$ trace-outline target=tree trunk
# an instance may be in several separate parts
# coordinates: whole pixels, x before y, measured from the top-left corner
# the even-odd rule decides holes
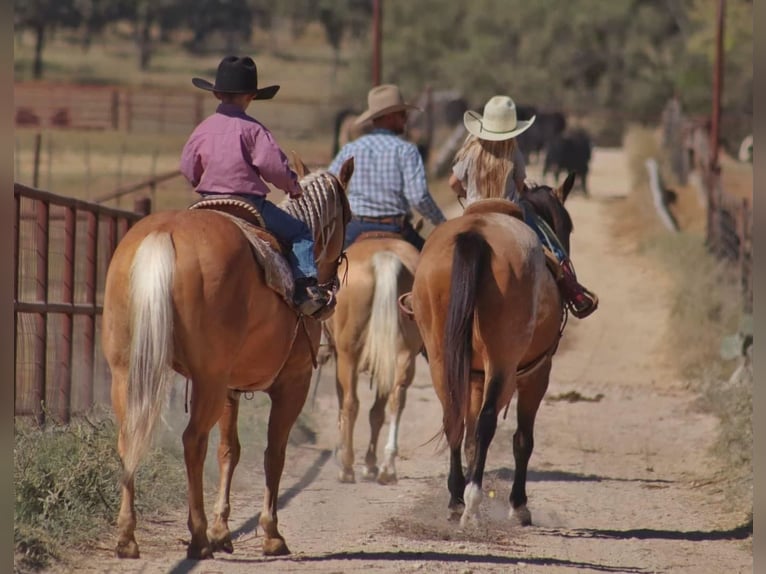
[[[140,23],[139,38],[138,37],[139,45],[140,69],[145,72],[148,68],[152,53],[151,40],[151,21],[148,19]]]
[[[43,63],[42,56],[45,38],[45,27],[43,23],[38,23],[35,28],[36,36],[35,52],[33,68],[33,75],[35,79],[41,79],[43,72]]]

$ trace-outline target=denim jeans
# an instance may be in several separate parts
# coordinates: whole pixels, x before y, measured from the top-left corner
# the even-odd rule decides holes
[[[388,224],[360,221],[356,219],[352,219],[349,223],[346,229],[345,244],[346,249],[350,245],[363,233],[373,231],[391,232],[401,234],[403,238],[421,252],[425,241],[412,226],[409,222],[405,222],[403,226],[392,224]]]
[[[314,257],[314,241],[310,228],[302,221],[292,216],[269,201],[265,197],[246,194],[234,194],[255,206],[261,214],[267,230],[273,234],[279,240],[290,245],[291,251],[286,255],[295,279],[318,276]],[[218,194],[206,193],[200,193],[204,197],[214,197]]]

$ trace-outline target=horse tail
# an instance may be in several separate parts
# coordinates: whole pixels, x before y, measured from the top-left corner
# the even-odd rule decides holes
[[[451,274],[451,289],[444,336],[445,383],[447,392],[447,406],[444,417],[444,428],[450,448],[457,448],[462,440],[463,424],[469,399],[469,387],[474,318],[479,282],[491,259],[491,248],[484,237],[478,231],[470,230],[456,235]]]
[[[175,252],[171,236],[165,232],[153,232],[143,239],[136,252],[130,269],[130,306],[132,318],[127,390],[127,404],[122,430],[123,452],[123,465],[126,479],[132,478],[141,458],[147,451],[172,378],[173,324],[172,290],[175,260]]]
[[[362,362],[368,366],[375,382],[378,396],[388,396],[395,385],[397,357],[398,352],[397,345],[399,332],[398,282],[403,263],[394,252],[382,251],[374,254],[372,258],[372,264],[374,276],[374,291],[371,314],[368,326],[366,339],[362,354]]]

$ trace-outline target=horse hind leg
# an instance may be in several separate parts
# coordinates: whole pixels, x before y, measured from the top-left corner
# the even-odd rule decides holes
[[[188,504],[189,508],[188,525],[191,537],[186,556],[190,559],[204,559],[212,557],[213,547],[207,535],[207,520],[204,508],[203,478],[204,464],[207,452],[209,433],[212,427],[222,418],[226,396],[225,385],[209,376],[201,377],[193,375],[190,415],[189,422],[182,436],[187,473],[188,489]]]
[[[213,524],[208,534],[213,551],[221,550],[227,553],[233,553],[233,546],[228,521],[230,514],[230,490],[234,471],[240,459],[241,447],[238,437],[237,423],[239,404],[239,392],[229,391],[224,407],[223,415],[219,421],[220,440],[218,450],[218,458],[220,478],[219,492],[216,504]]]
[[[115,555],[119,558],[140,558],[138,545],[135,538],[136,519],[135,506],[135,486],[134,475],[128,476],[124,475],[121,479],[121,501],[117,521],[118,538]],[[116,419],[118,430],[118,450],[121,460],[124,459],[126,447],[123,426],[127,401],[127,368],[112,366],[112,385],[111,390],[112,404]]]
[[[513,437],[513,449],[515,464],[514,480],[511,491],[510,498],[511,508],[509,518],[516,524],[523,526],[532,525],[531,514],[527,507],[526,483],[528,464],[534,445],[533,430],[537,412],[548,385],[551,364],[549,360],[546,364],[541,366],[538,371],[529,375],[524,385],[520,386],[518,390],[517,409],[517,429]]]
[[[503,380],[503,375],[495,374],[487,384],[484,402],[479,415],[476,427],[476,447],[475,460],[470,471],[470,478],[465,488],[464,498],[465,502],[465,508],[460,521],[461,527],[466,527],[470,522],[479,523],[479,508],[483,497],[482,490],[483,477],[488,450],[496,430],[498,413],[497,406]]]
[[[402,414],[406,404],[407,391],[412,382],[415,372],[415,355],[404,349],[400,354],[397,366],[396,380],[394,388],[389,399],[389,408],[391,416],[388,439],[384,451],[384,463],[378,479],[378,484],[392,484],[397,482],[397,476],[395,462],[398,455],[398,440]]]
[[[365,457],[365,468],[362,477],[364,480],[371,481],[377,480],[379,476],[379,469],[377,465],[377,448],[380,432],[385,421],[385,406],[390,396],[376,393],[374,402],[369,412],[370,434],[370,440]]]

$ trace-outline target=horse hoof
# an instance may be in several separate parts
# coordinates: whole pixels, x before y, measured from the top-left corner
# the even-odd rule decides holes
[[[222,551],[229,554],[233,554],[233,543],[229,534],[219,539],[211,539],[211,546],[213,552]]]
[[[270,538],[268,539],[264,539],[263,544],[263,553],[267,556],[280,556],[289,555],[290,552],[283,538]]]
[[[521,506],[511,510],[510,520],[513,524],[519,526],[532,526],[531,514],[526,506]]]
[[[457,504],[449,507],[448,521],[453,522],[459,521],[461,519],[464,509],[464,505],[460,504]]]
[[[366,481],[375,481],[377,478],[378,480],[379,470],[377,466],[373,466],[371,467],[366,467],[362,475],[362,479]]]
[[[464,529],[472,525],[477,526],[479,523],[479,519],[477,515],[474,515],[464,512],[460,518],[460,528]]]
[[[121,559],[125,558],[132,559],[136,559],[140,558],[140,555],[137,543],[133,540],[125,542],[118,542],[116,549],[116,556]]]
[[[355,483],[355,476],[353,470],[341,470],[339,473],[338,478],[341,483]]]
[[[209,559],[213,558],[213,551],[212,546],[208,545],[203,547],[198,547],[190,545],[187,549],[187,559],[194,560],[202,560]]]
[[[384,471],[380,473],[377,479],[378,484],[384,485],[397,484],[397,478],[396,473],[390,473],[384,470]]]

